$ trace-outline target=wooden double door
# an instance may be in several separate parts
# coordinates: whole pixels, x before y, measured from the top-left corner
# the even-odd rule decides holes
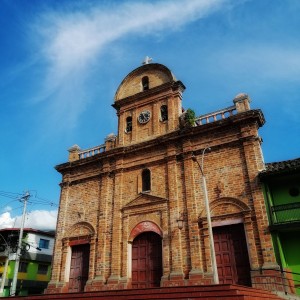
[[[157,234],[153,232],[147,232],[139,235],[134,239],[132,246],[132,288],[142,288],[159,287],[162,274],[162,242],[161,237]]]
[[[69,292],[79,292],[84,291],[84,287],[88,279],[89,265],[90,244],[82,244],[84,245],[73,246],[72,248],[71,261],[70,269],[69,284]]]
[[[237,284],[247,286],[251,286],[250,266],[248,252],[245,235],[243,224],[238,224],[234,225],[218,227],[213,228],[213,233],[217,264],[219,279],[220,284]]]

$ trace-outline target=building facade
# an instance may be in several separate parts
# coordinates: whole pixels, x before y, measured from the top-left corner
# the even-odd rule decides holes
[[[292,285],[292,291],[300,296],[300,255],[299,257],[300,241],[299,237],[300,235],[300,158],[297,159],[266,164],[266,169],[259,175],[263,183],[267,209],[269,218],[269,227],[272,235],[277,261],[281,268],[284,276],[290,280],[288,290]]]
[[[182,108],[184,84],[176,78],[168,68],[160,64],[152,63],[142,65],[128,74],[121,83],[116,92],[113,106],[116,110],[118,126],[117,135],[111,134],[106,137],[105,144],[83,151],[76,145],[69,150],[69,161],[55,167],[62,175],[60,203],[51,281],[48,286],[47,293],[84,291],[207,284],[213,283],[213,275],[207,221],[204,204],[204,196],[200,166],[206,177],[218,271],[220,283],[233,283],[275,290],[283,288],[277,285],[281,278],[274,277],[278,269],[271,238],[262,188],[258,178],[259,172],[265,169],[258,130],[266,122],[260,109],[250,109],[250,98],[245,94],[239,94],[233,99],[233,106],[195,118]]]
[[[29,228],[25,228],[23,232],[22,248],[18,273],[17,278],[17,282],[16,295],[30,295],[43,293],[50,279],[51,264],[54,244],[54,232],[46,232]],[[0,229],[0,244],[2,247],[0,254],[0,259],[1,287],[0,296],[10,296],[10,289],[14,274],[17,248],[20,229],[16,228]]]

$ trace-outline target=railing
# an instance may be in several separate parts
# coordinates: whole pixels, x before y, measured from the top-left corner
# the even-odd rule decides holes
[[[196,120],[196,125],[202,125],[214,122],[220,120],[225,119],[235,114],[236,114],[236,106],[231,106],[214,112],[199,116]]]
[[[259,275],[256,273],[252,286],[264,289],[264,287],[270,285],[270,290],[277,286],[282,286],[282,291],[286,294],[298,294],[299,296],[300,290],[300,273],[285,270],[282,268],[278,269],[268,268],[264,268],[259,270]],[[260,281],[256,280],[261,277],[263,279]],[[258,271],[258,270],[250,270],[253,272]],[[269,277],[268,280],[264,277]]]
[[[295,202],[297,203],[292,203],[280,205],[273,206],[271,207],[272,221],[273,224],[292,223],[290,222],[300,221],[300,202]]]
[[[91,157],[97,154],[105,152],[105,144],[103,144],[92,148],[81,151],[77,154],[79,154],[79,159],[83,159],[89,157]]]
[[[214,122],[223,119],[225,119],[235,114],[236,114],[236,106],[233,106],[220,110],[200,116],[195,121],[197,126],[206,124]],[[95,155],[100,153],[105,152],[105,144],[103,144],[89,149],[83,150],[78,152],[79,156],[79,159],[82,159],[94,156]]]

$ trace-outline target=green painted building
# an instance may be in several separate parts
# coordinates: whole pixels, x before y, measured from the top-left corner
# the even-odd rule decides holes
[[[287,284],[294,285],[294,292],[300,296],[300,158],[297,159],[266,164],[266,169],[260,173],[260,178],[263,183],[266,203],[268,211],[269,223],[269,229],[272,234],[273,241],[278,264],[283,270],[283,274],[287,279]]]
[[[51,265],[54,241],[54,232],[46,232],[29,228],[25,228],[23,234],[21,255],[17,279],[17,295],[25,295],[42,294],[50,279]],[[19,232],[19,229],[13,228],[0,230],[0,296],[10,296],[10,289],[14,273],[15,263]]]

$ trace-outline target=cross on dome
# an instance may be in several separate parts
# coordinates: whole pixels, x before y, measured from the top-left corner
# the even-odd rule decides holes
[[[143,65],[148,64],[152,61],[152,60],[153,59],[148,56],[147,55],[142,63]]]

